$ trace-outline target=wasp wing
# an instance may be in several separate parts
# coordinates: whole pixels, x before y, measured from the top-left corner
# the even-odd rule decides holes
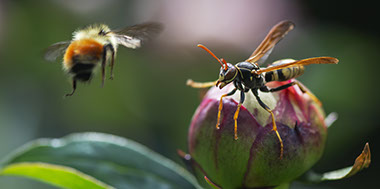
[[[163,25],[159,23],[153,22],[149,22],[147,23],[140,24],[138,25],[130,26],[120,30],[111,31],[110,33],[112,33],[115,37],[116,38],[118,43],[128,48],[134,48],[132,49],[138,48],[142,45],[141,44],[150,39],[154,37],[163,30]]]
[[[311,64],[336,64],[340,61],[338,59],[331,57],[313,57],[315,58],[310,58],[292,62],[289,63],[285,63],[277,65],[269,66],[271,67],[262,68],[256,71],[253,71],[257,74],[259,74],[271,71],[287,68],[297,66],[305,66]]]
[[[294,24],[290,21],[281,21],[271,29],[267,35],[261,43],[252,54],[246,61],[254,64],[256,63],[260,64],[264,62],[266,60],[276,44],[290,31],[294,28]]]
[[[44,50],[44,58],[45,60],[53,62],[56,61],[57,57],[63,55],[67,48],[70,44],[70,41],[61,41],[63,42],[58,42],[50,46]]]

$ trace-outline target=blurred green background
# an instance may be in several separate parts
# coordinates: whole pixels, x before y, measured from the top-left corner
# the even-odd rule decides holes
[[[201,42],[229,62],[234,63],[244,60],[251,54],[274,24],[281,20],[288,19],[296,23],[296,29],[277,45],[268,62],[283,58],[299,59],[317,56],[333,56],[340,60],[339,65],[316,65],[308,66],[305,74],[298,78],[320,98],[327,113],[336,111],[340,118],[330,129],[325,154],[314,169],[320,172],[330,171],[351,165],[364,146],[365,142],[369,141],[372,152],[373,162],[370,168],[349,179],[312,185],[295,183],[292,188],[342,188],[375,187],[380,167],[378,161],[380,138],[376,137],[380,130],[377,120],[378,101],[379,36],[375,26],[379,19],[370,14],[376,13],[375,6],[364,2],[352,4],[346,1],[284,1],[280,0],[236,1],[173,1],[165,0],[153,1],[91,0],[9,1],[1,0],[0,6],[0,158],[30,140],[42,137],[60,137],[74,132],[93,131],[110,133],[133,139],[178,162],[175,149],[187,150],[187,131],[193,113],[200,102],[199,91],[186,87],[185,82],[189,78],[199,81],[216,80],[220,67],[214,59],[195,45]],[[60,60],[55,63],[46,62],[42,57],[43,50],[54,42],[69,40],[74,30],[93,23],[104,23],[115,29],[144,22],[145,21],[160,21],[167,27],[159,37],[137,50],[120,47],[116,59],[114,81],[106,80],[105,87],[101,89],[99,73],[90,84],[79,84],[77,92],[71,99],[62,97],[71,90],[69,78],[62,72]],[[23,178],[0,177],[0,188],[55,188],[45,184]]]

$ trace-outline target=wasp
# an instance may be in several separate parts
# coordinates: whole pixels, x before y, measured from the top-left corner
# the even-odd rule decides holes
[[[113,73],[114,61],[118,46],[119,45],[134,49],[138,48],[148,39],[159,33],[163,28],[162,24],[153,22],[149,22],[124,28],[119,30],[111,30],[107,25],[101,24],[94,24],[82,29],[76,30],[73,34],[73,39],[70,41],[64,41],[56,43],[48,47],[45,51],[44,58],[49,61],[55,61],[57,57],[63,55],[63,70],[71,76],[72,80],[72,92],[65,95],[68,96],[72,96],[76,89],[77,81],[86,82],[90,81],[97,66],[101,65],[102,83],[102,87],[104,86],[105,74],[105,69],[107,62],[109,62],[110,70],[110,79],[113,80]]]
[[[234,139],[238,140],[237,129],[237,122],[240,109],[245,99],[245,93],[252,92],[260,106],[266,110],[271,116],[273,130],[277,136],[280,144],[280,159],[283,155],[283,142],[277,128],[274,115],[272,111],[259,97],[258,91],[265,92],[274,92],[282,90],[295,85],[299,86],[302,92],[309,94],[312,100],[321,105],[321,102],[309,91],[302,85],[296,81],[274,88],[270,88],[266,86],[266,83],[274,81],[286,81],[304,74],[304,66],[311,64],[338,64],[338,59],[331,57],[317,57],[298,60],[286,59],[278,61],[267,67],[261,68],[260,66],[267,58],[277,43],[290,31],[294,28],[294,24],[290,21],[281,21],[272,28],[264,39],[248,59],[245,60],[234,65],[226,62],[223,58],[219,58],[202,44],[197,45],[206,51],[214,57],[219,62],[221,66],[218,80],[214,82],[207,82],[201,83],[190,80],[186,81],[188,85],[194,88],[206,88],[215,85],[221,89],[230,83],[233,83],[234,89],[228,93],[221,96],[218,109],[216,128],[219,130],[221,113],[223,106],[223,98],[235,94],[239,89],[240,93],[240,100],[234,115]]]

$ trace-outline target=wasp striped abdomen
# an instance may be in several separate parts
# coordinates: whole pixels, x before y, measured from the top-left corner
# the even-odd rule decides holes
[[[277,70],[271,71],[265,73],[265,80],[266,82],[275,81],[285,81],[301,76],[304,72],[304,66],[300,65],[292,67]],[[282,64],[286,64],[288,63],[296,61],[292,59],[283,59],[285,60],[280,60],[273,63],[271,66],[277,66]]]
[[[304,72],[304,67],[302,66],[298,66],[294,67],[288,68],[272,71],[265,73],[265,80],[266,82],[275,81],[286,81],[299,76],[303,74]]]

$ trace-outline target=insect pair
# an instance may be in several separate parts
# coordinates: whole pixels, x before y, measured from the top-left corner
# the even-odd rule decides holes
[[[89,27],[73,32],[73,40],[55,43],[46,49],[44,58],[49,61],[55,61],[57,57],[63,55],[63,69],[72,76],[72,92],[65,95],[68,96],[72,96],[76,90],[77,82],[78,81],[86,82],[91,80],[94,71],[96,67],[101,66],[102,82],[102,86],[103,88],[105,77],[105,68],[110,59],[109,67],[110,65],[110,79],[113,79],[113,73],[114,61],[118,46],[119,45],[134,49],[139,48],[142,44],[144,42],[152,37],[162,31],[163,27],[160,23],[151,22],[132,26],[119,30],[112,30],[107,26],[102,24],[87,26]]]
[[[218,110],[216,128],[219,130],[221,113],[223,106],[223,98],[232,95],[238,90],[239,90],[241,94],[237,109],[234,115],[234,139],[238,140],[237,129],[237,122],[240,109],[245,99],[245,93],[250,92],[251,91],[262,108],[264,108],[271,116],[273,129],[280,143],[280,158],[283,158],[283,143],[280,135],[277,129],[275,118],[272,111],[259,97],[258,91],[265,92],[274,92],[282,90],[292,86],[296,85],[305,93],[309,94],[312,100],[321,105],[321,102],[310,92],[299,83],[295,81],[289,83],[275,88],[270,88],[265,85],[266,83],[274,81],[286,81],[304,74],[304,66],[311,64],[338,64],[338,59],[330,57],[318,57],[305,59],[296,61],[289,59],[280,60],[265,68],[260,68],[260,66],[267,58],[275,46],[288,32],[294,28],[294,24],[289,21],[282,21],[273,27],[261,43],[248,59],[234,65],[226,62],[223,58],[219,58],[203,45],[199,45],[197,46],[205,50],[215,58],[221,65],[218,81],[201,83],[188,80],[187,84],[195,88],[206,88],[216,85],[221,89],[231,82],[235,88],[228,93],[221,96]]]
[[[309,94],[312,99],[321,105],[321,103],[315,96],[296,81],[274,88],[268,88],[265,84],[272,81],[285,81],[299,76],[303,74],[305,65],[314,64],[335,64],[339,62],[336,58],[328,57],[321,57],[311,58],[295,61],[287,59],[278,61],[267,67],[261,69],[259,65],[265,61],[275,46],[288,32],[294,28],[294,24],[289,21],[282,21],[273,27],[262,42],[247,60],[238,63],[234,65],[228,63],[222,58],[218,58],[208,49],[202,45],[197,45],[212,55],[221,65],[219,79],[214,82],[200,83],[189,80],[188,85],[197,88],[206,88],[214,85],[219,86],[220,89],[230,83],[234,84],[235,88],[230,92],[221,96],[218,111],[216,128],[219,129],[221,112],[223,105],[223,98],[232,95],[238,90],[241,92],[241,97],[236,111],[234,115],[234,137],[237,141],[237,121],[240,109],[244,101],[246,92],[252,91],[258,102],[265,110],[271,114],[273,129],[277,136],[281,146],[280,157],[283,157],[283,143],[277,128],[273,112],[260,98],[258,94],[259,90],[263,92],[275,92],[285,89],[294,85],[298,85],[303,92]],[[72,96],[76,89],[77,81],[89,81],[92,77],[96,66],[101,65],[102,81],[102,86],[104,85],[105,75],[105,66],[110,58],[110,79],[113,79],[113,71],[114,61],[118,45],[120,44],[128,48],[139,48],[143,42],[157,34],[163,29],[162,25],[158,23],[147,23],[133,26],[118,30],[110,30],[108,26],[104,25],[92,25],[84,29],[73,32],[73,40],[56,43],[47,48],[45,52],[45,59],[51,61],[55,61],[58,56],[64,54],[63,63],[63,69],[72,76],[72,92],[65,96]]]

